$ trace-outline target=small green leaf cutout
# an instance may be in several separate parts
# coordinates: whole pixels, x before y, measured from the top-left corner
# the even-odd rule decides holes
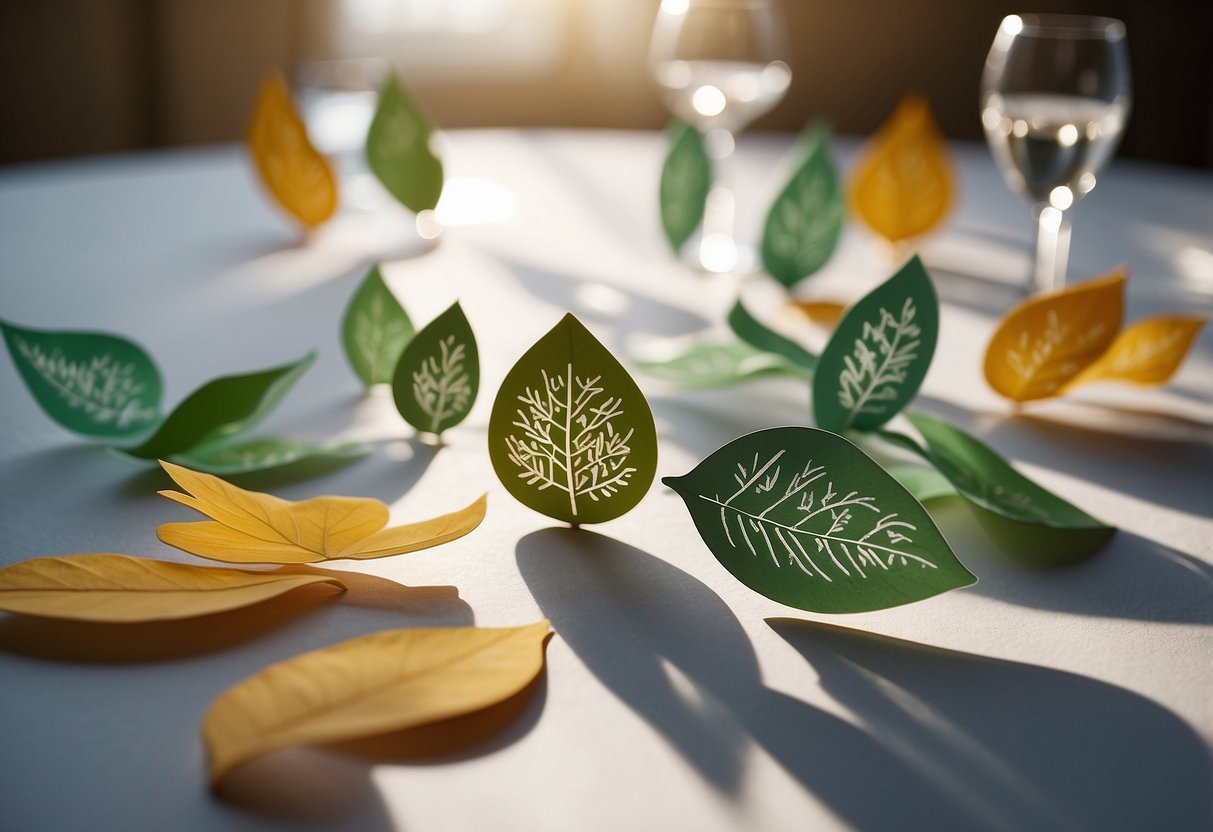
[[[395,369],[392,381],[393,394],[397,409],[408,423],[418,430],[438,435],[466,418],[475,401],[479,385],[479,359],[476,341],[469,323],[459,303],[455,303],[420,331],[406,348]]]
[[[660,182],[660,211],[663,229],[675,252],[687,241],[702,221],[712,178],[711,163],[706,152],[702,138],[696,129],[689,123],[676,119],[669,126],[670,148],[663,165]]]
[[[414,334],[414,328],[407,314],[382,278],[379,267],[375,265],[369,270],[350,301],[343,320],[342,335],[346,355],[356,373],[366,386],[391,382],[393,371],[404,349]]]
[[[370,169],[396,199],[415,213],[434,208],[438,203],[443,187],[443,165],[430,147],[432,127],[393,71],[388,77],[379,93],[378,104],[367,135],[366,154]]]

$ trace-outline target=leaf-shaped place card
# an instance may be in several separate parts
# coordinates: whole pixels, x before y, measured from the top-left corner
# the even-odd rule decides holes
[[[330,165],[309,141],[306,128],[296,109],[288,88],[280,73],[272,70],[264,79],[248,133],[248,142],[257,171],[266,187],[280,205],[308,228],[313,228],[330,219],[337,207],[337,183]]]
[[[568,314],[520,358],[503,381],[493,405],[488,432],[489,453],[495,472],[507,491],[525,505],[545,515],[575,525],[604,522],[626,513],[644,497],[655,475],[657,455],[656,431],[651,411],[640,389],[611,353],[572,315]]]
[[[876,429],[897,414],[914,397],[931,363],[937,339],[939,310],[938,300],[930,278],[916,255],[889,279],[866,295],[846,312],[823,351],[813,380],[813,406],[816,425],[835,432]]]
[[[306,563],[337,559],[371,559],[417,551],[452,541],[475,529],[484,518],[486,501],[484,496],[459,511],[413,524],[384,528],[390,516],[387,506],[371,498],[319,497],[300,502],[291,502],[272,495],[241,489],[219,478],[162,461],[163,468],[186,493],[164,490],[159,494],[210,517],[210,521],[162,524],[156,532],[163,542],[199,556],[227,562],[252,563]]]
[[[818,357],[791,339],[771,329],[756,319],[738,299],[727,316],[728,325],[739,338],[757,349],[776,354],[784,358],[794,366],[803,371],[806,376],[811,375],[817,366]]]
[[[249,429],[269,413],[315,360],[314,352],[292,363],[252,373],[223,377],[207,382],[184,399],[160,425],[152,436],[136,447],[122,449],[124,453],[144,459],[166,458],[189,451],[208,442],[233,435]]]
[[[543,646],[550,632],[547,620],[526,626],[507,628],[436,628],[393,630],[371,634],[293,658],[270,667],[225,692],[212,705],[203,720],[202,733],[209,754],[211,783],[216,785],[233,769],[252,758],[289,747],[365,738],[453,718],[497,704],[524,690],[540,674],[544,664]]]
[[[995,391],[1017,403],[1057,395],[1086,368],[1102,356],[1116,338],[1123,319],[1125,271],[1118,269],[1107,275],[1029,299],[1009,312],[1000,324],[989,342],[984,359],[984,376]]]
[[[861,219],[880,235],[892,243],[925,233],[933,228],[946,216],[952,200],[952,179],[944,140],[933,118],[927,101],[914,93],[903,98],[890,118],[875,135],[852,179],[851,196],[854,209]]]
[[[160,421],[161,377],[152,359],[134,342],[113,335],[87,332],[34,330],[0,323],[12,360],[34,398],[48,415],[65,428],[87,436],[110,441],[134,440],[147,433]]]
[[[417,430],[438,435],[462,421],[470,412],[479,388],[479,357],[475,337],[460,304],[456,302],[419,332],[405,349],[395,369],[392,381],[393,395],[397,408],[405,420]]]
[[[916,601],[976,582],[976,578],[959,562],[923,507],[906,489],[854,445],[836,434],[806,426],[765,429],[736,439],[714,452],[687,475],[662,479],[683,498],[702,538],[721,564],[747,586],[775,601],[815,613],[850,613],[882,609]]]
[[[357,375],[368,386],[380,383],[391,383],[394,369],[404,349],[414,335],[414,329],[410,319],[383,279],[378,264],[369,270],[350,301],[343,320],[342,335],[346,355]]]
[[[1186,315],[1159,315],[1140,319],[1122,331],[1104,353],[1069,382],[1064,388],[1066,392],[1080,385],[1100,381],[1115,381],[1147,386],[1164,384],[1177,371],[1206,321],[1203,317]]]
[[[401,83],[396,74],[391,72],[379,92],[377,108],[370,126],[366,143],[366,155],[370,169],[395,198],[414,213],[435,208],[443,190],[443,165],[431,148],[432,126]]]
[[[651,377],[687,388],[707,388],[727,386],[747,380],[766,376],[783,375],[803,378],[803,370],[791,364],[779,356],[756,348],[738,339],[699,336],[691,339],[665,360],[638,360],[633,362],[637,369]]]
[[[1019,473],[1006,460],[976,438],[945,422],[918,412],[906,412],[907,417],[922,437],[925,447],[906,436],[890,433],[882,435],[923,456],[943,474],[974,509],[978,519],[996,541],[1008,552],[1029,563],[1046,566],[1065,565],[1088,557],[1101,549],[1115,532],[1115,527],[1108,526]]]
[[[788,183],[773,203],[766,219],[761,242],[761,260],[766,271],[784,285],[790,287],[822,267],[836,248],[845,220],[845,207],[837,172],[830,158],[828,130],[819,127],[810,132],[805,145],[805,158]]]
[[[224,568],[204,567],[112,554],[82,554],[29,559],[0,569],[0,610],[20,614],[91,622],[128,623],[180,619],[222,612],[255,604],[308,585],[329,584],[343,591],[346,587],[336,575],[261,573]]]
[[[712,179],[712,167],[701,136],[693,125],[677,119],[669,127],[670,147],[661,172],[659,197],[662,226],[672,247],[677,251],[702,223]]]

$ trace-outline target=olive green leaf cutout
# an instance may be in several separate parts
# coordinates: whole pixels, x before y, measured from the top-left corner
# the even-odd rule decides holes
[[[670,148],[663,165],[660,182],[660,211],[663,228],[672,247],[677,250],[684,244],[702,222],[712,179],[711,163],[706,152],[703,140],[694,126],[676,118],[669,126]]]
[[[469,323],[460,305],[456,302],[419,332],[405,349],[394,371],[392,387],[396,407],[407,422],[419,431],[440,435],[447,429],[461,422],[471,410],[479,388],[479,359],[476,341]]]
[[[432,127],[393,71],[379,91],[378,105],[367,135],[366,152],[369,167],[390,193],[414,214],[437,206],[443,187],[443,165],[430,147]]]
[[[651,377],[687,388],[708,388],[729,386],[754,378],[783,375],[804,378],[803,370],[779,356],[733,338],[725,340],[712,336],[699,336],[688,341],[673,355],[664,360],[638,360],[633,362],[637,369]]]
[[[818,357],[791,339],[771,329],[759,321],[747,310],[739,299],[735,303],[728,315],[727,321],[731,329],[741,340],[754,347],[780,356],[786,359],[794,366],[804,371],[805,376],[811,375],[815,369],[818,362]]]
[[[916,393],[933,358],[938,332],[938,300],[930,278],[916,255],[894,275],[846,311],[822,353],[813,382],[813,409],[817,426],[840,433],[848,429],[871,430],[884,424],[906,406]]]
[[[161,377],[153,360],[135,343],[115,335],[87,332],[36,330],[0,323],[10,356],[32,395],[47,414],[62,426],[77,433],[104,440],[121,441],[133,440],[145,434],[160,421]]]
[[[942,592],[976,583],[976,578],[959,562],[920,502],[876,463],[847,440],[827,431],[805,427],[780,427],[751,433],[721,447],[685,476],[662,479],[683,498],[701,537],[722,565],[747,586],[773,600],[807,611],[826,613],[851,613],[883,609],[928,598]]]
[[[503,381],[493,405],[488,432],[489,453],[495,472],[506,489],[524,505],[555,519],[576,525],[609,521],[632,509],[648,490],[656,471],[657,447],[655,426],[650,408],[639,388],[618,361],[573,315],[568,314],[520,358]]]
[[[1004,459],[981,441],[952,425],[918,412],[906,412],[906,416],[922,438],[923,444],[908,436],[890,431],[881,432],[883,437],[924,457],[944,475],[973,509],[978,519],[996,542],[1010,554],[1034,565],[1051,566],[1073,563],[1095,554],[1109,541],[1117,529],[1103,523],[1019,473]]]
[[[346,355],[356,373],[366,386],[391,382],[394,369],[405,347],[414,336],[414,328],[407,314],[382,278],[379,267],[375,264],[368,272],[349,302],[343,321],[342,336]]]
[[[299,462],[320,457],[330,458],[337,463],[343,458],[350,459],[367,454],[367,447],[356,443],[316,444],[276,438],[254,438],[216,441],[205,443],[173,456],[173,461],[192,469],[223,476],[284,467]]]
[[[762,263],[767,272],[784,285],[790,287],[820,269],[827,261],[837,246],[844,223],[846,208],[837,172],[829,156],[829,133],[824,127],[812,129],[805,141],[805,159],[772,205],[766,219],[761,244]]]

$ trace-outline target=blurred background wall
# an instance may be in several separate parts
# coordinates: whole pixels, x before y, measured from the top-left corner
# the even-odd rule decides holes
[[[318,59],[384,57],[397,64],[423,104],[441,127],[553,125],[625,128],[656,128],[668,120],[644,67],[648,36],[659,0],[5,0],[0,3],[0,164],[70,155],[230,141],[242,136],[261,75],[275,64],[297,83],[318,78]],[[786,0],[794,77],[788,98],[753,129],[799,130],[808,120],[827,118],[839,133],[869,134],[888,114],[902,93],[913,88],[927,95],[948,137],[980,139],[976,92],[986,52],[1001,16],[1017,11],[1061,11],[1119,17],[1128,27],[1136,99],[1121,154],[1213,169],[1213,3],[1206,0],[1077,0],[1031,4],[966,0]]]

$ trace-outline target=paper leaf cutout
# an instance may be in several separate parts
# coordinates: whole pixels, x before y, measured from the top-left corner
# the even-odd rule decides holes
[[[1006,551],[1037,565],[1062,565],[1088,557],[1103,547],[1116,529],[1103,523],[1019,473],[997,453],[974,437],[947,423],[921,413],[907,412],[907,417],[924,439],[925,449],[905,436],[884,434],[901,445],[921,454],[946,476],[971,506],[987,531]]]
[[[476,341],[469,323],[459,303],[455,303],[423,329],[406,348],[395,369],[392,383],[393,395],[397,408],[405,420],[417,430],[438,435],[466,418],[476,398],[479,386],[479,359]]]
[[[186,493],[164,490],[159,494],[212,518],[208,521],[163,524],[156,530],[161,541],[199,556],[227,562],[252,563],[306,563],[338,559],[370,559],[412,552],[452,541],[477,528],[485,514],[485,496],[459,511],[417,523],[384,529],[390,514],[385,504],[371,498],[319,497],[300,502],[291,502],[272,495],[241,489],[219,478],[162,461],[163,468]]]
[[[111,554],[83,554],[31,559],[0,569],[0,610],[27,615],[92,622],[129,623],[188,618],[231,610],[255,604],[308,585],[326,583],[344,590],[345,586],[336,576],[315,574],[282,574],[250,572],[224,568],[203,567]]]
[[[203,721],[202,732],[209,753],[211,782],[216,784],[234,768],[253,758],[282,748],[363,738],[419,726],[470,713],[505,700],[526,688],[544,668],[543,645],[550,631],[548,620],[526,626],[509,628],[436,628],[393,630],[364,636],[278,663],[226,691],[212,704]]]
[[[635,361],[635,366],[649,376],[688,388],[706,388],[726,386],[762,376],[785,375],[803,378],[804,372],[777,355],[757,349],[742,341],[698,338],[689,342],[675,355],[665,361]]]
[[[791,339],[771,329],[752,316],[739,299],[728,313],[727,321],[733,332],[743,341],[758,349],[773,353],[786,359],[793,365],[804,371],[807,376],[813,372],[818,362],[818,357]]]
[[[356,373],[366,386],[391,382],[394,369],[405,347],[414,336],[414,328],[407,314],[382,278],[379,267],[375,264],[368,272],[351,299],[343,319],[342,334],[346,355]]]
[[[1010,311],[992,336],[984,358],[985,377],[994,390],[1013,401],[1022,402],[1057,395],[1087,367],[1096,361],[1114,341],[1121,326],[1123,316],[1125,271],[1119,269],[1105,276],[1031,298]]]
[[[767,429],[738,438],[717,450],[685,476],[662,479],[684,499],[701,537],[722,565],[747,586],[773,600],[810,612],[848,613],[882,609],[916,601],[976,582],[976,578],[959,562],[925,510],[907,490],[849,441],[826,431],[802,426]]]
[[[1140,319],[1121,332],[1103,355],[1089,365],[1065,386],[1066,391],[1083,384],[1099,381],[1117,381],[1146,386],[1163,384],[1177,371],[1206,321],[1199,316],[1161,315]]]
[[[663,229],[672,247],[677,251],[702,223],[712,178],[712,168],[701,136],[693,126],[676,118],[669,128],[670,148],[663,165],[660,182],[660,210]]]
[[[240,440],[227,440],[205,443],[173,456],[173,461],[193,470],[222,475],[246,473],[286,466],[305,460],[321,457],[352,457],[366,454],[365,446],[349,443],[323,445],[273,438],[256,438]]]
[[[792,300],[792,305],[805,315],[811,322],[826,328],[834,328],[845,312],[848,306],[841,303],[829,301],[802,301]]]
[[[849,429],[872,430],[895,416],[915,395],[932,360],[938,333],[938,300],[929,276],[916,255],[887,281],[875,288],[846,312],[823,351],[813,381],[813,407],[817,426],[837,433]]]
[[[921,503],[944,497],[954,497],[959,494],[950,480],[936,469],[919,465],[890,465],[885,467],[886,471],[900,483]]]
[[[249,128],[248,140],[254,163],[265,186],[282,207],[310,229],[330,219],[337,207],[337,183],[330,165],[309,141],[306,128],[295,107],[286,83],[276,70],[264,77],[258,102]]]
[[[0,322],[10,356],[32,395],[47,414],[65,428],[87,436],[109,440],[130,440],[145,433],[160,421],[161,377],[153,361],[140,347],[128,340],[108,334],[72,331],[31,330]]]
[[[509,492],[523,504],[550,517],[576,525],[603,522],[622,515],[635,506],[646,493],[655,474],[657,455],[655,424],[647,401],[627,372],[610,353],[574,316],[568,314],[517,361],[502,383],[492,408],[488,437],[490,458],[497,476]]]
[[[297,380],[313,363],[316,357],[314,351],[293,363],[248,374],[223,377],[207,382],[184,399],[162,423],[153,435],[138,447],[123,449],[126,454],[146,459],[167,458],[220,438],[231,436],[249,429],[272,411]]]
[[[765,222],[761,245],[761,255],[764,269],[784,285],[790,287],[818,270],[829,259],[839,240],[844,222],[845,210],[837,173],[829,157],[828,131],[818,127],[808,136],[806,158],[772,205]]]
[[[875,136],[852,180],[851,195],[855,211],[865,223],[887,240],[895,242],[927,232],[933,228],[947,215],[952,199],[952,182],[945,141],[940,133],[925,99],[917,95],[907,95]]]
[[[432,127],[393,71],[389,75],[379,93],[378,104],[367,136],[366,153],[369,167],[392,195],[415,214],[436,207],[443,188],[443,165],[430,147]]]

